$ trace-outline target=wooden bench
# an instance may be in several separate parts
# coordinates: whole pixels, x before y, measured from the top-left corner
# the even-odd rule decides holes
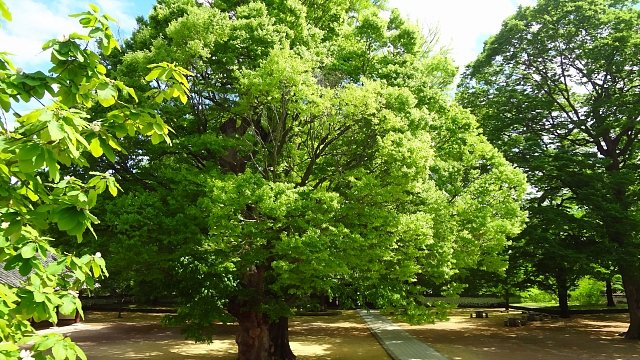
[[[488,313],[483,310],[476,310],[470,314],[470,318],[473,318],[475,314],[476,319],[477,318],[489,318]]]

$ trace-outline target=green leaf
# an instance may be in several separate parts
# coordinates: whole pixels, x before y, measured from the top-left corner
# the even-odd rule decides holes
[[[0,16],[1,16],[7,20],[10,21],[12,21],[12,16],[8,8],[5,4],[4,1],[0,0]]]
[[[92,3],[89,4],[90,9],[94,11],[95,13],[99,13],[100,11],[99,7],[96,5]]]
[[[60,179],[60,167],[58,163],[54,152],[50,150],[47,149],[46,153],[45,154],[45,163],[48,169],[49,174],[49,178],[55,182],[58,182]]]
[[[99,63],[97,64],[96,65],[96,71],[101,74],[106,74],[106,67],[103,65]]]
[[[129,87],[126,87],[126,91],[133,97],[136,102],[138,102],[138,99],[134,89]]]
[[[104,152],[101,145],[100,138],[96,137],[90,141],[90,144],[89,149],[92,155],[97,158],[98,157],[102,156]]]
[[[76,351],[76,355],[82,360],[88,360],[86,355],[82,349],[76,345],[75,349]]]
[[[63,299],[63,303],[59,308],[60,313],[64,315],[72,315],[75,313],[76,309],[76,305],[73,297],[69,296],[65,296]]]
[[[163,141],[164,138],[165,137],[160,134],[156,133],[153,133],[151,136],[151,141],[154,145],[159,143]]]
[[[6,237],[10,237],[13,235],[19,234],[21,232],[23,224],[21,221],[17,220],[15,221],[11,221],[8,227],[5,229],[4,234]]]
[[[102,150],[104,151],[104,155],[112,162],[114,162],[116,157],[111,147],[104,139],[100,138],[100,142]]]
[[[95,206],[97,201],[97,194],[96,190],[92,189],[90,190],[89,190],[87,198],[87,204],[90,208]]]
[[[98,264],[94,262],[92,262],[91,265],[91,267],[93,274],[94,277],[97,278],[101,275],[101,270]]]
[[[157,67],[159,68],[154,68],[145,78],[146,81],[150,81],[157,78],[163,70],[164,69]]]
[[[26,246],[22,247],[22,248],[20,252],[22,256],[22,257],[26,259],[31,258],[36,254],[37,250],[37,244],[35,243],[28,243]]]
[[[65,135],[64,128],[58,122],[54,121],[50,121],[47,125],[49,133],[50,136],[52,141],[56,141],[63,138]]]
[[[64,270],[66,266],[66,261],[67,260],[63,259],[52,263],[47,266],[46,270],[47,274],[51,275],[55,275],[58,274]]]
[[[84,218],[83,218],[75,224],[75,226],[68,230],[67,231],[68,234],[78,236],[83,234],[87,224],[85,222]],[[81,240],[81,237],[78,238]]]
[[[5,112],[9,112],[11,108],[11,103],[9,99],[9,95],[0,93],[0,106]]]
[[[62,231],[67,231],[77,226],[80,221],[81,223],[81,215],[82,213],[78,211],[75,207],[67,207],[58,211],[55,215],[57,220],[58,228]]]
[[[30,260],[29,260],[21,263],[18,269],[20,274],[20,275],[25,276],[29,275],[29,274],[33,268],[33,266]]]
[[[103,83],[96,86],[96,93],[98,100],[103,107],[108,107],[112,105],[116,102],[118,93],[110,84]]]
[[[12,352],[20,350],[20,349],[16,344],[7,342],[1,342],[0,345],[0,352]],[[9,358],[4,358],[7,359],[11,359]]]
[[[114,178],[109,178],[107,182],[108,186],[108,189],[112,196],[117,196],[118,190],[117,185]]]
[[[164,128],[162,123],[156,122],[154,122],[153,125],[154,130],[159,134],[163,134],[166,133],[166,129]]]
[[[2,298],[7,305],[11,308],[15,308],[15,303],[19,301],[19,298],[15,295],[14,290],[2,284],[0,284],[0,298]]]
[[[18,160],[31,160],[35,159],[37,155],[39,155],[42,151],[42,147],[37,144],[33,143],[29,143],[29,144],[20,147],[18,151],[18,157],[17,155]]]
[[[63,342],[59,341],[54,345],[52,349],[52,353],[54,357],[55,360],[64,360],[66,357],[66,350]]]
[[[49,334],[41,340],[35,343],[34,347],[33,348],[34,351],[41,351],[49,349],[55,345],[57,343],[62,340],[61,336],[57,334]]]

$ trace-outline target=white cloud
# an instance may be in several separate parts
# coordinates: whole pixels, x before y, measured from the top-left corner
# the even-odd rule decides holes
[[[30,71],[35,70],[47,70],[49,54],[42,51],[42,44],[52,38],[56,38],[72,32],[83,32],[76,18],[70,18],[68,14],[86,11],[88,7],[89,1],[60,0],[55,1],[39,0],[5,0],[12,14],[13,20],[4,24],[0,29],[0,51],[5,51],[13,54],[11,58],[15,65]],[[123,36],[131,32],[135,25],[135,18],[127,12],[132,3],[125,0],[96,0],[95,3],[105,12],[119,20],[113,29],[115,34],[124,33]]]
[[[0,51],[12,53],[10,57],[15,66],[22,68],[27,71],[35,71],[40,70],[46,72],[50,66],[50,52],[42,51],[42,44],[48,40],[75,32],[86,33],[79,24],[77,18],[70,18],[69,14],[87,11],[89,7],[89,1],[65,0],[4,0],[12,14],[12,21],[3,23],[0,29]],[[135,26],[135,15],[127,14],[132,2],[124,0],[97,0],[93,3],[99,6],[102,12],[107,13],[117,19],[118,23],[111,26],[117,37],[128,36]],[[39,103],[33,101],[28,103],[18,103],[13,105],[15,111],[22,114],[39,107]],[[13,117],[9,116],[10,125]]]
[[[475,59],[482,49],[483,41],[499,30],[503,20],[514,13],[519,5],[532,5],[536,0],[390,0],[389,5],[398,8],[403,15],[417,22],[424,29],[430,29],[435,28],[439,30],[441,44],[451,50],[450,54],[458,66],[462,67]]]
[[[12,14],[13,20],[3,26],[0,30],[0,42],[2,51],[11,52],[12,61],[18,66],[31,70],[49,58],[42,50],[42,44],[48,40],[70,32],[77,31],[80,27],[75,20],[60,14],[58,10],[47,6],[42,3],[30,0],[8,0],[6,2]],[[62,6],[61,11],[68,10]]]
[[[516,11],[518,5],[532,5],[536,0],[390,0],[390,6],[399,8],[404,15],[417,22],[422,28],[437,28],[440,33],[440,44],[449,48],[456,64],[461,67],[473,60],[481,50],[483,41],[489,36],[497,32],[503,20]],[[13,21],[0,28],[0,51],[7,51],[14,54],[13,59],[17,65],[29,70],[38,69],[45,65],[49,55],[42,52],[41,45],[48,39],[80,30],[77,20],[67,16],[71,13],[85,11],[90,1],[64,0],[5,0],[13,15]],[[144,0],[133,1],[121,0],[93,0],[101,9],[119,21],[112,29],[118,38],[128,36],[135,26],[135,12],[145,7],[151,7],[152,1]]]

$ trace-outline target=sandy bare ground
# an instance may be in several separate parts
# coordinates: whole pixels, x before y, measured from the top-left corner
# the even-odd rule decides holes
[[[408,331],[451,359],[478,360],[530,360],[542,359],[583,360],[640,360],[640,342],[626,340],[616,335],[626,329],[628,318],[625,314],[591,315],[577,315],[570,319],[553,319],[530,323],[522,327],[505,327],[502,322],[507,316],[520,317],[519,311],[504,315],[497,310],[489,310],[489,318],[469,319],[470,310],[460,309],[453,312],[450,321],[421,326],[401,325]],[[124,319],[118,319],[116,313],[89,313],[86,323],[55,329],[55,331],[67,333],[85,349],[89,359],[95,360],[118,359],[151,359],[162,360],[177,359],[235,359],[236,346],[234,340],[236,325],[216,325],[218,337],[212,344],[198,344],[184,340],[178,329],[158,325],[162,315],[123,313]],[[389,358],[355,312],[347,311],[339,316],[294,317],[290,322],[290,335],[293,351],[302,359],[384,360]]]
[[[180,360],[187,359],[234,359],[237,350],[235,341],[236,325],[216,325],[217,338],[210,344],[199,344],[185,340],[178,329],[159,325],[160,319],[164,315],[123,313],[123,319],[118,319],[116,313],[94,313],[87,313],[87,320],[80,324],[46,330],[66,333],[83,348],[89,359],[93,360],[130,359]],[[389,359],[383,348],[379,345],[359,316],[353,311],[345,311],[342,315],[334,316],[293,317],[290,322],[290,337],[292,349],[299,359],[339,359],[362,360]]]
[[[503,314],[496,310],[488,310],[489,318],[469,319],[471,310],[459,309],[453,312],[450,321],[421,326],[409,326],[403,323],[403,328],[429,344],[435,349],[451,359],[478,360],[512,360],[516,359],[531,360],[541,359],[584,360],[593,360],[640,359],[640,341],[626,340],[616,334],[626,330],[629,316],[624,314],[588,315],[576,315],[569,319],[552,319],[529,323],[521,327],[505,327],[503,322],[506,317],[521,317],[518,312]]]

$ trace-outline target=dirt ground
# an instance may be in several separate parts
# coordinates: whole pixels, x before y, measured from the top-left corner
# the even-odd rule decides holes
[[[488,310],[489,318],[469,318],[471,309],[458,309],[453,312],[449,321],[423,326],[401,326],[413,335],[421,339],[450,359],[479,360],[512,360],[516,359],[531,360],[542,359],[583,360],[627,360],[640,359],[640,341],[627,340],[616,335],[626,330],[628,322],[628,314],[584,315],[575,315],[569,319],[551,319],[529,323],[521,327],[505,327],[503,322],[506,317],[521,317],[520,312],[502,313],[498,310]]]
[[[626,340],[616,334],[626,330],[627,314],[589,315],[577,315],[570,319],[550,319],[531,323],[522,327],[505,327],[503,322],[506,317],[520,317],[520,312],[502,313],[498,310],[488,310],[489,318],[469,319],[470,309],[459,309],[452,313],[450,321],[421,326],[400,325],[413,335],[423,340],[452,360],[525,360],[548,359],[577,360],[640,360],[640,342]],[[151,359],[162,360],[177,359],[234,359],[236,350],[235,337],[236,325],[217,325],[218,338],[212,344],[198,344],[184,340],[178,329],[158,325],[162,315],[124,313],[122,319],[118,319],[116,313],[88,313],[87,320],[81,324],[46,330],[66,333],[84,348],[90,360],[123,359]],[[341,316],[294,317],[290,322],[290,337],[293,351],[301,359],[385,360],[389,358],[356,313],[346,310]]]
[[[123,319],[117,319],[117,313],[109,313],[89,312],[84,323],[47,330],[65,333],[83,348],[88,358],[92,360],[133,359],[175,360],[192,359],[235,359],[236,350],[235,335],[237,327],[233,325],[216,325],[217,339],[210,344],[199,344],[185,340],[178,329],[159,325],[162,315],[157,314],[123,313]],[[309,359],[319,360],[332,359],[343,359],[358,360],[389,359],[383,348],[379,345],[359,316],[355,311],[346,311],[337,316],[304,316],[292,318],[290,322],[290,338],[292,350],[300,360]]]

